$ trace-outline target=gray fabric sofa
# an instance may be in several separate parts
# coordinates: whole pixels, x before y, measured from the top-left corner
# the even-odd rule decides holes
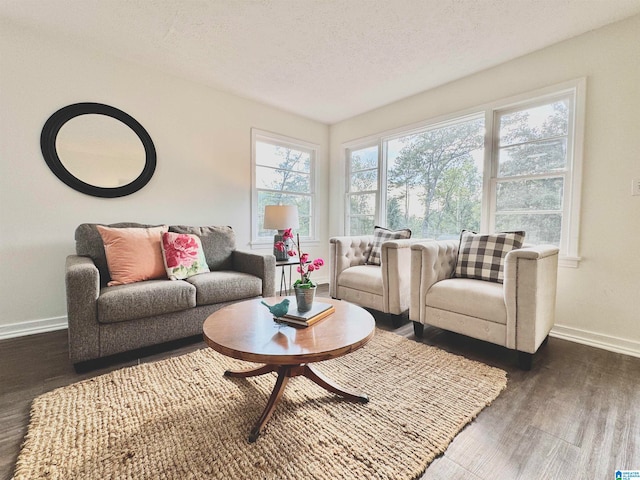
[[[275,257],[271,254],[264,255],[236,250],[235,235],[231,227],[204,227],[170,226],[169,231],[199,235],[210,271],[181,280],[158,279],[107,287],[110,278],[102,240],[95,224],[82,224],[75,230],[76,254],[67,257],[65,275],[68,317],[69,351],[71,361],[75,364],[126,351],[202,333],[202,325],[207,316],[226,305],[249,298],[275,295]],[[117,228],[154,226],[134,223],[118,223],[105,226]]]

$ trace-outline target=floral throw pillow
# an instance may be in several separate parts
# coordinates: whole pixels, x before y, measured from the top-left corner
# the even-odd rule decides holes
[[[200,238],[195,235],[167,232],[162,235],[162,253],[167,275],[171,280],[181,280],[201,273],[205,273],[210,271],[206,261]]]

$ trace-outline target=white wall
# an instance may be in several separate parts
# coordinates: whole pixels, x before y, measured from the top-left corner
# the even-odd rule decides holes
[[[403,126],[580,77],[587,77],[586,120],[580,242],[580,254],[583,259],[578,269],[560,268],[555,335],[640,356],[640,196],[631,197],[631,179],[640,175],[640,15],[550,47],[463,79],[403,100],[334,125],[330,129],[331,150],[330,229],[333,234],[341,232],[343,217],[343,190],[344,154],[341,147],[343,143]]]
[[[91,52],[90,46],[72,45],[0,21],[0,292],[0,337],[65,324],[64,257],[74,250],[73,230],[81,222],[139,221],[144,223],[229,224],[236,230],[239,248],[249,249],[250,169],[250,127],[255,127],[326,146],[330,144],[330,173],[327,167],[327,147],[319,157],[318,170],[321,242],[309,250],[314,255],[327,256],[329,236],[341,234],[343,217],[343,142],[457,111],[582,76],[587,76],[587,108],[581,224],[581,267],[560,269],[556,334],[640,355],[640,256],[637,247],[640,236],[640,197],[630,197],[631,178],[640,176],[640,17],[634,17],[457,81],[348,120],[331,127],[146,68]],[[152,180],[142,191],[119,199],[99,199],[76,192],[58,180],[47,168],[39,148],[39,136],[45,120],[63,105],[90,100],[116,106],[136,118],[149,131],[158,151],[158,167]]]
[[[93,53],[89,46],[73,45],[0,21],[0,266],[0,337],[65,325],[64,263],[66,255],[74,252],[74,230],[79,223],[131,221],[154,224],[231,225],[236,232],[239,249],[250,249],[250,128],[255,127],[322,145],[318,164],[318,196],[320,232],[325,233],[317,247],[309,249],[312,255],[328,255],[327,215],[328,169],[327,159],[328,129],[326,125],[111,57]],[[42,126],[49,116],[63,106],[84,101],[104,103],[125,111],[141,123],[154,141],[158,156],[156,172],[148,185],[135,194],[117,199],[106,199],[91,197],[72,190],[55,177],[44,161],[38,144]]]

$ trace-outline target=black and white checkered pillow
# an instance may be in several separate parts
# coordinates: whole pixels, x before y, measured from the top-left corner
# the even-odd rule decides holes
[[[456,267],[454,277],[469,278],[503,283],[504,277],[504,258],[509,251],[520,248],[524,241],[525,231],[508,232],[484,235],[469,231],[463,230],[461,235]]]
[[[405,229],[394,231],[387,229],[383,227],[375,226],[374,231],[374,237],[372,243],[367,248],[364,255],[365,259],[365,264],[370,265],[381,265],[381,246],[385,241],[399,239],[407,239],[411,237],[411,229]]]

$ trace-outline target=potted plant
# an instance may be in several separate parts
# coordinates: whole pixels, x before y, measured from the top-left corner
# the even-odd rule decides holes
[[[298,255],[299,259],[299,264],[296,271],[300,274],[300,278],[295,281],[293,286],[296,297],[298,311],[303,312],[309,311],[312,307],[317,286],[311,279],[311,273],[321,268],[324,264],[323,258],[317,258],[310,262],[308,253],[301,253],[299,234],[296,234],[295,240],[291,228],[284,230],[283,237],[283,241],[277,242],[274,246],[280,251],[287,251],[287,254],[291,257]],[[286,242],[291,239],[294,248],[287,249]]]

